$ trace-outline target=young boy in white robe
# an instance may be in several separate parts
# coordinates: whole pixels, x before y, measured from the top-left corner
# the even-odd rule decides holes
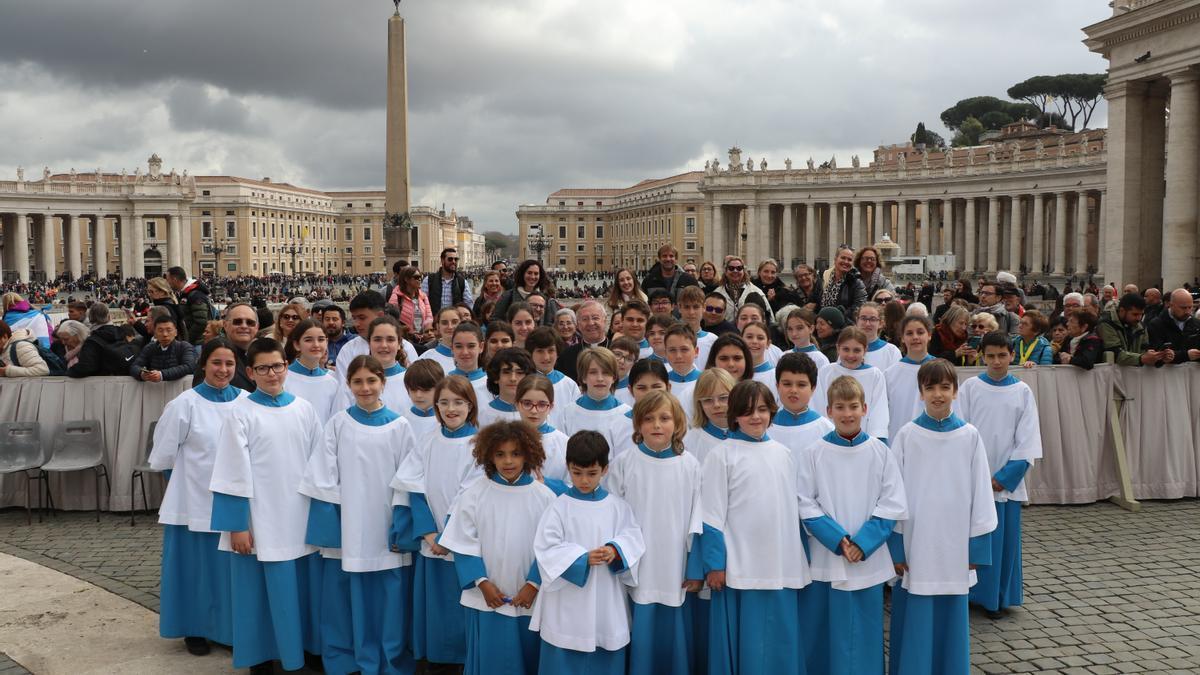
[[[926,316],[906,315],[900,324],[901,338],[905,346],[906,352],[904,357],[884,371],[889,409],[889,425],[888,438],[893,438],[900,428],[917,417],[925,410],[917,383],[917,373],[921,365],[935,358],[927,352],[933,331],[932,323]]]
[[[999,618],[1005,609],[1022,604],[1021,502],[1029,500],[1024,478],[1034,461],[1042,457],[1040,424],[1036,402],[1031,388],[1008,373],[1013,356],[1013,344],[1003,332],[991,332],[983,337],[979,348],[988,371],[963,382],[958,398],[960,414],[965,421],[975,426],[982,437],[987,454],[998,523],[991,537],[991,564],[978,567],[978,583],[971,589],[969,601],[985,608],[992,618]]]
[[[670,392],[670,383],[667,369],[661,361],[649,358],[637,360],[629,374],[629,387],[634,405],[648,394],[654,391]],[[625,412],[623,422],[615,439],[615,444],[612,448],[611,455],[614,460],[626,452],[637,448],[637,443],[634,439],[636,429],[632,407]]]
[[[705,293],[699,286],[689,286],[679,291],[677,305],[680,321],[691,329],[695,338],[697,354],[694,360],[694,367],[702,371],[710,349],[718,336],[702,329],[702,320],[705,310]],[[692,409],[688,406],[684,406],[685,412]]]
[[[631,410],[630,406],[620,402],[613,394],[618,375],[617,360],[612,352],[602,347],[584,349],[577,361],[577,371],[582,379],[584,393],[574,401],[566,404],[561,428],[569,437],[582,430],[597,431],[603,435],[614,455],[625,446],[623,439],[632,434],[631,419],[625,415]]]
[[[247,373],[258,390],[232,404],[219,436],[210,489],[213,494],[212,530],[222,532],[219,550],[236,552],[231,558],[231,581],[233,604],[233,666],[262,673],[271,671],[273,660],[279,660],[286,670],[295,670],[320,657],[319,610],[321,564],[314,547],[304,542],[309,498],[297,491],[309,458],[321,443],[322,427],[311,404],[283,390],[287,369],[283,346],[269,337],[253,340],[246,353]]]
[[[737,312],[735,323],[740,335],[743,328],[750,323],[757,322],[767,326],[767,314],[765,305],[761,304],[752,296],[751,300],[745,303]],[[764,349],[764,358],[773,366],[783,354],[782,350],[769,341]]]
[[[646,341],[650,344],[651,354],[647,357],[665,364],[667,363],[665,340],[667,330],[676,323],[674,317],[668,313],[654,313],[647,322],[646,333]]]
[[[738,383],[730,394],[728,416],[732,436],[714,448],[706,458],[702,470],[703,535],[702,552],[707,584],[711,589],[708,673],[777,673],[796,675],[804,673],[804,635],[799,622],[798,592],[810,582],[809,566],[802,545],[797,495],[795,463],[791,452],[766,434],[777,405],[765,385],[751,380]]]
[[[769,432],[772,439],[784,445],[799,459],[798,453],[803,453],[808,447],[833,430],[834,426],[828,419],[809,407],[818,377],[817,365],[805,353],[787,352],[781,358],[774,371],[778,396],[779,409],[774,416]]]
[[[639,564],[638,583],[629,592],[632,603],[632,639],[629,649],[629,673],[636,675],[693,672],[692,656],[693,624],[689,598],[701,588],[703,575],[699,552],[699,536],[702,531],[700,496],[700,466],[693,456],[684,452],[683,437],[687,429],[685,416],[677,401],[667,391],[649,391],[635,403],[633,421],[636,449],[619,455],[610,465],[607,483],[610,490],[629,504],[641,528],[646,550]]]
[[[490,399],[490,393],[487,389],[487,375],[485,370],[480,367],[479,363],[483,348],[484,338],[482,331],[477,324],[469,321],[460,323],[454,328],[451,340],[451,346],[454,367],[448,374],[464,376],[472,384],[475,389],[477,401],[485,401]]]
[[[676,322],[667,329],[664,339],[667,363],[669,367],[670,391],[685,412],[690,413],[694,408],[694,399],[693,392],[702,371],[694,366],[698,352],[696,335],[687,325]]]
[[[439,363],[447,373],[456,368],[452,347],[453,334],[455,329],[460,322],[460,317],[456,308],[450,304],[439,309],[435,319],[435,324],[438,335],[438,341],[433,348],[428,349],[416,358],[421,359],[431,359]]]
[[[629,386],[629,374],[633,365],[639,358],[639,351],[638,342],[625,336],[612,340],[609,348],[617,359],[618,369],[618,374],[614,388],[614,394],[618,400],[631,408],[634,402]],[[580,384],[584,385],[584,373],[578,373]]]
[[[809,546],[813,583],[800,593],[801,618],[808,631],[805,642],[808,673],[836,673],[840,675],[884,675],[883,588],[894,575],[892,560],[886,545],[896,521],[906,517],[906,498],[897,463],[886,445],[862,432],[861,423],[867,412],[862,386],[852,378],[844,375],[830,384],[827,413],[835,427],[798,456],[799,513],[811,538]]]
[[[195,387],[179,395],[166,405],[155,428],[153,447],[149,460],[150,467],[164,472],[168,482],[159,513],[159,522],[164,524],[161,573],[160,635],[165,638],[184,638],[189,653],[200,656],[210,653],[209,641],[230,645],[233,641],[230,578],[230,553],[218,550],[220,535],[211,528],[213,496],[209,488],[220,430],[235,401],[249,394],[231,385],[237,366],[234,346],[226,338],[220,337],[205,343],[198,362],[205,379]]]
[[[816,314],[806,308],[796,308],[786,314],[784,321],[786,335],[792,346],[791,352],[806,354],[816,364],[818,372],[825,366],[829,364],[829,360],[812,341],[812,337],[816,321]]]
[[[534,473],[556,495],[562,494],[569,486],[565,456],[568,437],[548,422],[555,406],[556,390],[547,377],[534,373],[522,379],[517,390],[517,407],[521,416],[521,420],[533,426],[539,432],[544,459]]]
[[[535,372],[534,364],[525,349],[516,347],[499,350],[487,363],[487,388],[492,398],[486,404],[480,403],[479,423],[481,427],[496,421],[518,421],[521,417],[515,406],[517,386],[526,375]]]
[[[393,521],[391,478],[414,448],[415,438],[407,421],[380,401],[386,378],[382,365],[373,357],[364,355],[352,359],[345,374],[356,405],[334,415],[326,425],[322,444],[310,457],[299,491],[310,498],[306,542],[321,547],[326,562],[321,614],[322,656],[326,672],[412,672],[415,667],[409,647],[411,612],[411,577],[401,569],[412,565],[411,553],[391,549],[388,533]]]
[[[865,357],[867,363],[883,372],[902,359],[902,354],[897,347],[879,336],[883,321],[882,307],[874,302],[866,302],[860,307],[855,324],[867,337],[867,351]]]
[[[639,348],[637,359],[650,358],[654,352],[652,346],[646,336],[646,330],[652,313],[648,304],[638,299],[627,301],[621,308],[621,334],[636,341]]]
[[[541,326],[530,333],[526,341],[526,348],[530,353],[536,372],[548,378],[555,390],[555,401],[575,401],[580,395],[580,390],[576,382],[554,367],[558,357],[565,348],[562,339],[552,326]],[[562,411],[565,407],[551,410],[549,421],[554,427],[562,426]]]
[[[541,582],[534,556],[534,539],[540,519],[556,496],[533,476],[545,460],[538,434],[525,423],[497,422],[480,430],[474,448],[475,461],[487,477],[474,482],[459,497],[440,540],[442,545],[454,553],[454,563],[461,589],[460,602],[467,615],[467,651],[465,674],[482,675],[493,672],[536,674],[538,665],[539,636],[529,629],[531,610]]]
[[[437,419],[434,403],[434,391],[437,385],[446,375],[439,364],[432,360],[427,359],[416,362],[403,373],[403,383],[411,402],[410,408],[398,412],[409,422],[418,443],[440,429],[440,424]]]
[[[290,362],[289,376],[285,381],[285,390],[309,402],[314,408],[320,420],[325,423],[335,413],[334,405],[339,396],[341,385],[336,376],[323,367],[326,359],[328,339],[321,324],[317,321],[306,319],[297,324],[285,347]]]
[[[459,493],[483,475],[472,455],[478,415],[473,387],[464,377],[451,375],[440,382],[435,390],[435,409],[441,427],[438,433],[418,443],[418,451],[407,458],[391,481],[393,489],[406,495],[412,514],[412,537],[420,543],[420,551],[415,561],[413,605],[414,628],[413,655],[435,664],[464,664],[466,657],[466,635],[465,616],[459,604],[460,589],[451,552],[437,541]]]
[[[625,586],[637,584],[638,566],[645,549],[642,533],[628,503],[600,487],[608,469],[608,443],[600,433],[584,430],[572,436],[566,449],[572,487],[554,501],[540,519],[534,541],[534,551],[543,585],[534,604],[530,629],[539,633],[541,643],[538,670],[543,675],[573,675],[577,673],[624,673],[631,628]]]
[[[900,430],[890,446],[900,469],[908,502],[908,518],[898,523],[888,543],[897,574],[903,577],[892,593],[889,670],[892,675],[915,673],[935,675],[965,673],[970,669],[968,591],[976,580],[976,566],[991,564],[989,535],[997,524],[986,448],[977,429],[952,412],[958,383],[954,366],[941,358],[922,364],[917,377],[926,412]]]
[[[754,321],[746,324],[742,329],[742,338],[750,352],[752,360],[750,364],[753,370],[753,379],[764,384],[777,400],[778,394],[776,388],[775,362],[767,360],[766,351],[770,345],[769,328],[761,322]]]
[[[819,371],[817,387],[810,407],[823,413],[828,407],[827,388],[832,381],[843,375],[854,377],[862,386],[866,397],[868,413],[864,423],[864,430],[867,434],[886,442],[890,421],[889,405],[886,382],[883,372],[864,361],[868,342],[866,335],[856,327],[850,325],[839,332],[837,340],[838,360]]]

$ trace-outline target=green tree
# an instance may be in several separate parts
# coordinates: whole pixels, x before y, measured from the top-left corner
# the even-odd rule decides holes
[[[980,137],[986,129],[983,123],[974,117],[968,117],[958,126],[958,130],[952,140],[952,146],[957,147],[978,145]]]
[[[909,137],[914,146],[923,144],[930,149],[940,149],[945,147],[945,141],[943,137],[935,132],[929,131],[925,126],[923,122],[919,122],[915,132]]]
[[[1039,124],[1044,127],[1051,123],[1067,129],[1086,128],[1102,96],[1107,75],[1103,73],[1095,74],[1067,74],[1034,76],[1009,88],[1007,94],[1012,98],[1026,101],[1040,109]],[[1055,109],[1050,109],[1051,103]]]
[[[1036,119],[1041,111],[1032,104],[1007,101],[991,96],[979,96],[961,100],[941,113],[940,119],[946,127],[952,131],[958,132],[962,124],[969,118],[973,118],[976,122],[984,125],[986,130],[995,130],[1006,124],[1025,118]]]

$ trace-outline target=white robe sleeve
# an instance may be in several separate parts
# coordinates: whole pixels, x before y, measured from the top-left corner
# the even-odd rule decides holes
[[[703,531],[702,477],[700,463],[694,463],[694,473],[692,503],[691,518],[689,522],[688,534],[701,535]],[[692,544],[696,541],[695,537],[688,537],[688,549],[690,552]]]
[[[702,473],[702,486],[703,524],[724,532],[728,507],[728,469],[725,462],[725,453],[720,446],[711,451],[705,460]]]
[[[868,410],[869,424],[868,435],[878,438],[886,438],[889,432],[890,418],[890,410],[887,390],[886,379],[882,376],[882,372],[876,369],[879,374],[871,392],[871,399],[868,403]]]
[[[636,586],[640,560],[645,553],[645,545],[641,529],[630,506],[622,500],[620,507],[618,530],[611,540],[620,550],[624,568],[618,577],[628,586]]]
[[[818,449],[814,447],[799,453],[794,453],[796,467],[798,504],[799,516],[802,521],[827,515],[821,507],[817,500],[815,474],[815,459]]]
[[[425,471],[426,457],[432,442],[426,441],[416,448],[414,452],[410,452],[402,461],[389,485],[395,490],[410,493],[425,493],[426,489],[425,482]]]
[[[897,473],[901,480],[903,480],[905,455],[905,445],[908,441],[908,432],[906,427],[901,427],[900,431],[898,431],[895,438],[889,439],[891,443],[889,450],[895,464]],[[903,533],[904,529],[904,523],[907,518],[907,513],[905,519],[901,519],[897,520],[893,529],[893,533]],[[989,479],[989,490],[990,488],[990,477]]]
[[[971,466],[972,474],[972,498],[969,537],[976,537],[996,530],[998,523],[991,482],[992,478],[986,451],[981,436],[976,432]]]
[[[191,414],[193,407],[185,397],[186,394],[182,394],[169,402],[156,424],[151,453],[148,459],[149,465],[153,468],[160,471],[173,469],[179,451],[186,439],[191,425]]]
[[[561,504],[552,504],[541,517],[534,540],[534,550],[543,584],[542,592],[555,590],[569,584],[562,576],[579,557],[589,552],[581,545],[565,540],[566,524]],[[558,499],[569,499],[569,497],[561,497]]]
[[[1023,406],[1022,411],[1015,425],[1015,445],[1009,460],[1023,460],[1033,464],[1033,460],[1042,458],[1042,445],[1040,427],[1040,420],[1036,403],[1032,390],[1025,388],[1023,395]]]
[[[211,491],[239,497],[253,498],[253,479],[245,419],[238,411],[227,418],[220,432],[214,464],[213,474],[210,484]]]
[[[338,453],[339,433],[343,425],[332,421],[321,436],[321,442],[309,457],[305,472],[299,487],[299,492],[312,498],[334,504],[341,504],[340,479],[338,465]]]
[[[880,495],[870,516],[895,521],[901,521],[907,518],[907,499],[899,466],[894,453],[884,448],[882,454],[884,462],[881,471],[881,478]]]
[[[482,558],[482,550],[477,523],[477,514],[479,503],[480,490],[472,489],[461,495],[455,507],[451,512],[447,523],[439,539],[440,544],[454,553]]]

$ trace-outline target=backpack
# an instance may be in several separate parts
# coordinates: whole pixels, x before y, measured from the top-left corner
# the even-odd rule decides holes
[[[67,368],[65,360],[57,354],[42,345],[40,341],[35,338],[24,340],[15,341],[10,345],[9,352],[9,362],[20,367],[26,367],[21,364],[17,356],[17,342],[27,342],[33,345],[37,351],[40,358],[45,362],[49,369],[48,376],[62,376],[66,375]]]
[[[142,347],[138,341],[130,342],[123,339],[115,342],[109,342],[102,340],[96,340],[104,357],[100,374],[113,376],[128,375],[130,366],[140,353]]]

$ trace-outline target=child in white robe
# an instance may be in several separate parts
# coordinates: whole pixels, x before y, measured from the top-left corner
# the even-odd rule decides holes
[[[844,375],[848,375],[858,380],[866,396],[868,413],[864,425],[864,430],[867,434],[886,442],[890,422],[886,380],[882,371],[864,361],[868,342],[864,332],[851,326],[840,330],[837,340],[838,360],[819,371],[818,382],[810,407],[823,413],[828,407],[827,388],[832,381]]]
[[[733,333],[724,333],[714,343],[706,365],[706,369],[719,368],[723,369],[731,375],[736,382],[753,379],[752,356],[748,347],[740,335]]]
[[[688,603],[692,594],[700,590],[703,576],[698,545],[702,527],[700,499],[700,466],[693,456],[684,452],[683,437],[686,431],[686,418],[677,401],[665,391],[649,391],[635,403],[633,423],[636,448],[617,457],[610,466],[607,483],[610,490],[629,504],[642,530],[646,550],[639,563],[638,584],[629,591],[632,604],[632,639],[629,649],[629,672],[636,675],[653,675],[657,673],[688,673],[694,671],[691,661],[693,633],[692,610]]]
[[[681,322],[691,329],[695,338],[697,353],[693,364],[696,369],[703,370],[710,349],[717,336],[703,329],[702,322],[705,304],[705,293],[699,286],[689,286],[680,290],[677,301],[677,307]],[[692,407],[684,405],[685,412],[690,411]]]
[[[625,586],[637,584],[638,566],[645,549],[642,534],[631,508],[623,499],[608,493],[600,484],[608,470],[608,444],[600,433],[584,430],[570,437],[566,454],[573,487],[554,501],[539,520],[533,546],[543,585],[534,604],[530,629],[540,634],[539,672],[543,675],[572,675],[576,673],[625,673],[626,649],[630,640],[630,623]]]
[[[563,494],[569,486],[565,456],[568,437],[560,430],[551,425],[548,420],[555,407],[555,388],[545,376],[534,372],[522,379],[517,390],[517,407],[521,416],[521,420],[533,426],[540,434],[541,445],[545,459],[534,473],[555,495]]]
[[[333,416],[326,425],[322,444],[310,458],[299,491],[310,498],[306,541],[321,548],[325,559],[321,621],[323,644],[322,656],[326,672],[412,672],[415,668],[409,648],[411,613],[411,577],[401,569],[412,565],[412,554],[390,548],[388,533],[394,519],[390,480],[416,443],[409,423],[380,400],[386,378],[382,365],[372,356],[358,356],[349,363],[345,375],[357,403]]]
[[[862,387],[852,377],[842,376],[830,384],[828,414],[836,428],[805,449],[798,459],[798,480],[800,515],[811,537],[809,546],[813,583],[800,593],[801,617],[808,630],[805,642],[807,672],[847,675],[884,675],[884,584],[894,577],[892,561],[886,544],[895,524],[906,516],[906,498],[897,463],[886,445],[862,432],[861,423],[867,411]]]
[[[220,550],[236,552],[231,558],[231,581],[233,604],[233,666],[266,672],[277,659],[288,671],[301,668],[320,653],[319,629],[320,563],[315,548],[304,541],[309,498],[297,491],[309,458],[321,442],[322,427],[311,404],[283,390],[288,369],[282,345],[270,338],[258,338],[246,350],[247,373],[258,389],[252,394],[233,403],[220,433],[210,488],[213,493],[212,530],[221,531]]]
[[[435,319],[435,324],[438,335],[438,341],[433,348],[421,353],[418,359],[432,359],[441,365],[446,372],[452,371],[456,366],[452,348],[452,342],[454,331],[460,322],[460,318],[457,309],[452,304],[440,308]]]
[[[583,381],[584,394],[571,403],[567,403],[563,418],[562,431],[571,437],[578,431],[588,430],[597,431],[603,435],[614,455],[625,446],[623,438],[632,434],[630,418],[625,415],[631,408],[617,400],[613,393],[618,373],[617,361],[612,352],[602,347],[584,349],[578,360],[578,371]]]
[[[397,492],[406,493],[412,513],[412,537],[420,542],[420,552],[415,562],[414,597],[414,657],[438,664],[464,664],[466,657],[466,635],[465,616],[459,605],[460,589],[450,551],[437,542],[459,493],[483,475],[472,454],[476,432],[477,410],[473,387],[464,377],[451,375],[440,382],[435,390],[435,408],[441,427],[439,432],[417,444],[418,451],[407,457],[390,483]]]
[[[518,421],[521,417],[515,406],[516,400],[516,390],[519,383],[525,376],[535,371],[533,363],[527,352],[522,348],[513,347],[498,351],[487,363],[487,387],[492,399],[485,404],[480,403],[479,423],[481,427],[496,421]]]
[[[213,497],[210,486],[219,434],[234,401],[249,394],[230,384],[237,367],[234,347],[225,337],[208,341],[200,353],[199,365],[205,379],[195,387],[182,393],[166,405],[157,423],[149,462],[151,467],[164,472],[168,482],[159,511],[159,522],[164,525],[161,574],[160,635],[165,638],[184,638],[188,651],[196,655],[209,654],[209,641],[230,645],[233,641],[230,578],[230,553],[218,550],[220,535],[211,528]]]
[[[756,299],[744,304],[737,312],[735,323],[740,336],[742,330],[747,324],[758,322],[768,326],[767,313],[764,305],[759,305]],[[767,344],[764,348],[764,359],[773,366],[782,356],[782,350],[768,340]]]
[[[954,366],[942,358],[923,364],[917,376],[926,412],[900,430],[890,446],[900,469],[908,502],[908,519],[898,523],[888,544],[897,573],[903,577],[892,593],[889,670],[892,675],[965,673],[970,669],[968,591],[976,580],[976,566],[991,564],[989,534],[997,525],[987,454],[980,432],[952,412],[958,381]]]
[[[971,589],[969,601],[984,607],[993,618],[999,618],[1005,608],[1022,604],[1021,502],[1029,500],[1024,478],[1034,461],[1042,456],[1040,423],[1035,399],[1029,386],[1009,374],[1009,365],[1013,359],[1013,344],[1003,332],[992,332],[983,337],[979,349],[988,371],[963,383],[958,396],[959,410],[964,420],[978,428],[987,452],[998,524],[991,536],[991,564],[978,567],[978,583]]]
[[[812,341],[812,337],[816,321],[816,314],[806,308],[797,308],[786,314],[785,321],[785,333],[792,346],[791,352],[806,354],[816,365],[818,372],[829,364],[829,360]]]
[[[491,398],[490,393],[487,389],[487,373],[479,364],[484,342],[484,336],[479,326],[472,322],[461,322],[454,328],[451,340],[451,348],[453,355],[453,368],[448,374],[463,376],[470,381],[475,389],[477,401],[485,401]]]
[[[640,349],[637,341],[627,337],[613,339],[609,347],[617,361],[618,367],[618,374],[614,389],[614,394],[617,399],[631,408],[634,402],[629,386],[629,374],[633,365],[639,358]],[[583,386],[584,375],[582,372],[577,371],[577,376]]]
[[[539,636],[529,629],[531,610],[541,582],[534,556],[534,539],[540,519],[555,497],[551,490],[533,478],[545,458],[537,435],[526,423],[498,422],[481,429],[475,440],[474,457],[486,477],[476,481],[460,495],[440,540],[442,545],[453,552],[455,567],[461,589],[460,601],[467,615],[467,652],[465,674],[478,675],[497,672],[535,675],[538,666]]]
[[[555,390],[555,401],[573,401],[581,395],[577,383],[555,368],[558,356],[565,349],[562,339],[552,326],[541,326],[530,333],[525,345],[530,354],[536,372],[548,378]],[[563,407],[552,409],[549,420],[554,427],[561,427]]]
[[[860,307],[855,324],[859,330],[863,331],[867,339],[867,350],[864,361],[883,372],[902,359],[902,355],[899,349],[893,344],[879,336],[883,318],[881,306],[874,302],[866,302]]]
[[[649,393],[655,391],[670,392],[670,383],[667,369],[661,361],[647,358],[637,361],[629,373],[630,390],[634,405]],[[637,443],[634,439],[636,429],[633,419],[632,407],[626,411],[612,450],[611,455],[614,460],[626,452],[636,449]]]
[[[412,404],[403,382],[407,357],[401,345],[405,342],[401,336],[402,330],[399,323],[392,316],[384,315],[372,321],[369,325],[367,335],[367,343],[369,347],[369,355],[377,359],[383,367],[387,380],[381,399],[390,410],[397,411],[408,410]],[[339,398],[335,405],[337,410],[344,410],[354,405],[355,398],[348,385],[343,380],[341,384]],[[342,365],[343,370],[348,367],[350,361],[344,361]]]
[[[769,329],[765,324],[756,321],[746,324],[742,329],[742,337],[750,352],[752,360],[753,379],[765,385],[778,401],[778,394],[776,386],[775,363],[767,360],[766,355],[767,348],[770,344]]]
[[[314,407],[319,419],[324,423],[335,413],[335,402],[339,397],[341,385],[337,377],[323,367],[326,357],[328,340],[321,323],[307,318],[296,325],[284,349],[289,357],[289,376],[285,382],[285,390],[307,401]]]
[[[801,540],[794,459],[788,449],[766,435],[777,406],[767,387],[756,381],[740,382],[730,392],[728,416],[732,436],[712,450],[705,460],[702,472],[703,535],[702,552],[707,584],[712,590],[708,672],[713,673],[778,673],[798,675],[804,672],[804,636],[799,623],[798,591],[809,584],[810,575]]]
[[[687,415],[695,408],[693,393],[701,372],[695,365],[698,352],[696,335],[688,325],[676,323],[667,329],[664,339],[667,362],[669,369],[670,391]]]
[[[906,315],[900,324],[901,337],[906,349],[906,355],[884,372],[887,390],[889,410],[889,425],[888,438],[893,438],[900,428],[917,417],[925,410],[917,384],[917,373],[921,365],[935,358],[927,352],[933,331],[932,324],[926,316]]]
[[[830,421],[809,406],[819,376],[816,364],[805,354],[794,352],[786,352],[774,369],[780,407],[774,416],[769,432],[772,439],[782,444],[790,450],[799,462],[800,454],[834,428]]]
[[[434,403],[434,391],[437,385],[446,375],[439,364],[432,360],[427,359],[416,362],[403,373],[403,384],[412,403],[408,409],[398,411],[410,424],[418,444],[440,429],[440,424],[437,420]]]

